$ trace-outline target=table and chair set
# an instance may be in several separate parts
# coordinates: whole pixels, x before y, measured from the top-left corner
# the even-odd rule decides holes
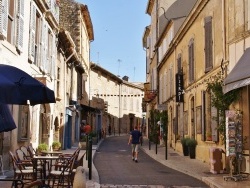
[[[13,153],[12,151],[9,151],[11,161],[13,166],[14,174],[14,180],[11,187],[31,187],[33,185],[31,184],[38,185],[41,187],[52,187],[50,188],[59,187],[73,187],[73,181],[77,166],[82,166],[85,153],[80,156],[80,148],[77,148],[74,153],[68,154],[63,153],[60,151],[42,151],[39,156],[31,146],[22,146]],[[21,186],[19,181],[20,179],[23,185]]]

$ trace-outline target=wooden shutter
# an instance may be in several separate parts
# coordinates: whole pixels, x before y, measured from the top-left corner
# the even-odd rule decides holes
[[[212,36],[212,17],[210,16],[211,17],[206,17],[205,20],[205,70],[206,72],[210,70],[212,67],[213,57],[212,59],[213,54],[212,49],[213,45]]]
[[[34,64],[35,58],[35,40],[36,24],[36,8],[34,3],[32,0],[31,5],[30,18],[30,22],[29,41],[29,58]]]
[[[206,124],[206,95],[205,91],[202,91],[201,93],[202,97],[201,95],[202,103],[202,111],[201,115],[202,113],[201,117],[202,115],[201,120],[202,118],[201,127],[201,140],[204,141],[205,141],[205,136],[206,130],[205,132]]]
[[[215,120],[218,118],[218,114],[217,114],[218,112],[216,108],[215,107],[211,107],[211,117],[212,115],[211,119],[211,123],[212,137],[212,141],[217,142],[218,142],[218,133],[217,126],[218,122]]]
[[[52,39],[53,37],[52,42],[52,52],[51,63],[50,67],[51,65],[51,75],[55,77],[55,73],[56,61],[56,55],[57,57],[56,48],[56,37],[53,33],[52,35]]]
[[[18,6],[17,23],[17,36],[16,45],[19,50],[22,51],[23,47],[23,36],[24,32],[23,34],[24,28],[24,0],[18,0]]]
[[[1,3],[2,3],[1,8],[1,12],[0,16],[1,14],[0,21],[0,30],[1,34],[3,34],[7,39],[7,35],[8,19],[8,11],[9,9],[8,4],[8,0],[2,0]]]
[[[178,74],[179,73],[181,73],[181,54],[178,54],[177,65]]]
[[[194,81],[194,43],[193,41],[195,40],[191,39],[189,45],[189,81],[192,82]]]

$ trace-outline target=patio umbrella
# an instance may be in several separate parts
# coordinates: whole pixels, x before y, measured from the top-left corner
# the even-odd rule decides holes
[[[16,125],[14,121],[8,106],[7,104],[0,104],[0,132],[7,132],[12,130],[16,128]]]
[[[8,65],[0,64],[0,103],[5,104],[16,104],[23,105],[27,104],[28,99],[31,105],[32,105],[48,103],[55,103],[55,99],[54,92],[42,83],[31,76],[25,72],[15,67]]]

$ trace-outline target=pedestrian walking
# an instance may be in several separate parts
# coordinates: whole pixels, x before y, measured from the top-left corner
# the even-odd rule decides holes
[[[139,146],[141,139],[142,135],[140,131],[136,128],[138,127],[136,125],[133,131],[131,131],[128,143],[129,146],[131,142],[132,146],[131,144],[132,148],[132,160],[136,162],[137,164],[138,160],[138,154]]]

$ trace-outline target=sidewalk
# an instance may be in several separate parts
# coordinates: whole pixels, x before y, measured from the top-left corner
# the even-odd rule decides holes
[[[210,173],[210,165],[207,163],[203,163],[203,162],[196,159],[192,159],[191,160],[189,156],[183,156],[183,154],[178,152],[177,152],[171,148],[168,148],[168,152],[167,161],[165,155],[166,151],[165,146],[159,146],[158,144],[157,151],[157,155],[156,152],[156,145],[151,143],[151,148],[149,151],[149,143],[147,139],[144,139],[143,146],[142,144],[141,149],[151,157],[158,161],[164,165],[171,168],[176,170],[194,177],[201,180],[213,188],[233,188],[237,187],[246,188],[250,188],[250,177],[246,180],[240,181],[234,182],[236,181],[230,180],[224,181],[223,176],[228,176],[228,174],[214,174]]]

